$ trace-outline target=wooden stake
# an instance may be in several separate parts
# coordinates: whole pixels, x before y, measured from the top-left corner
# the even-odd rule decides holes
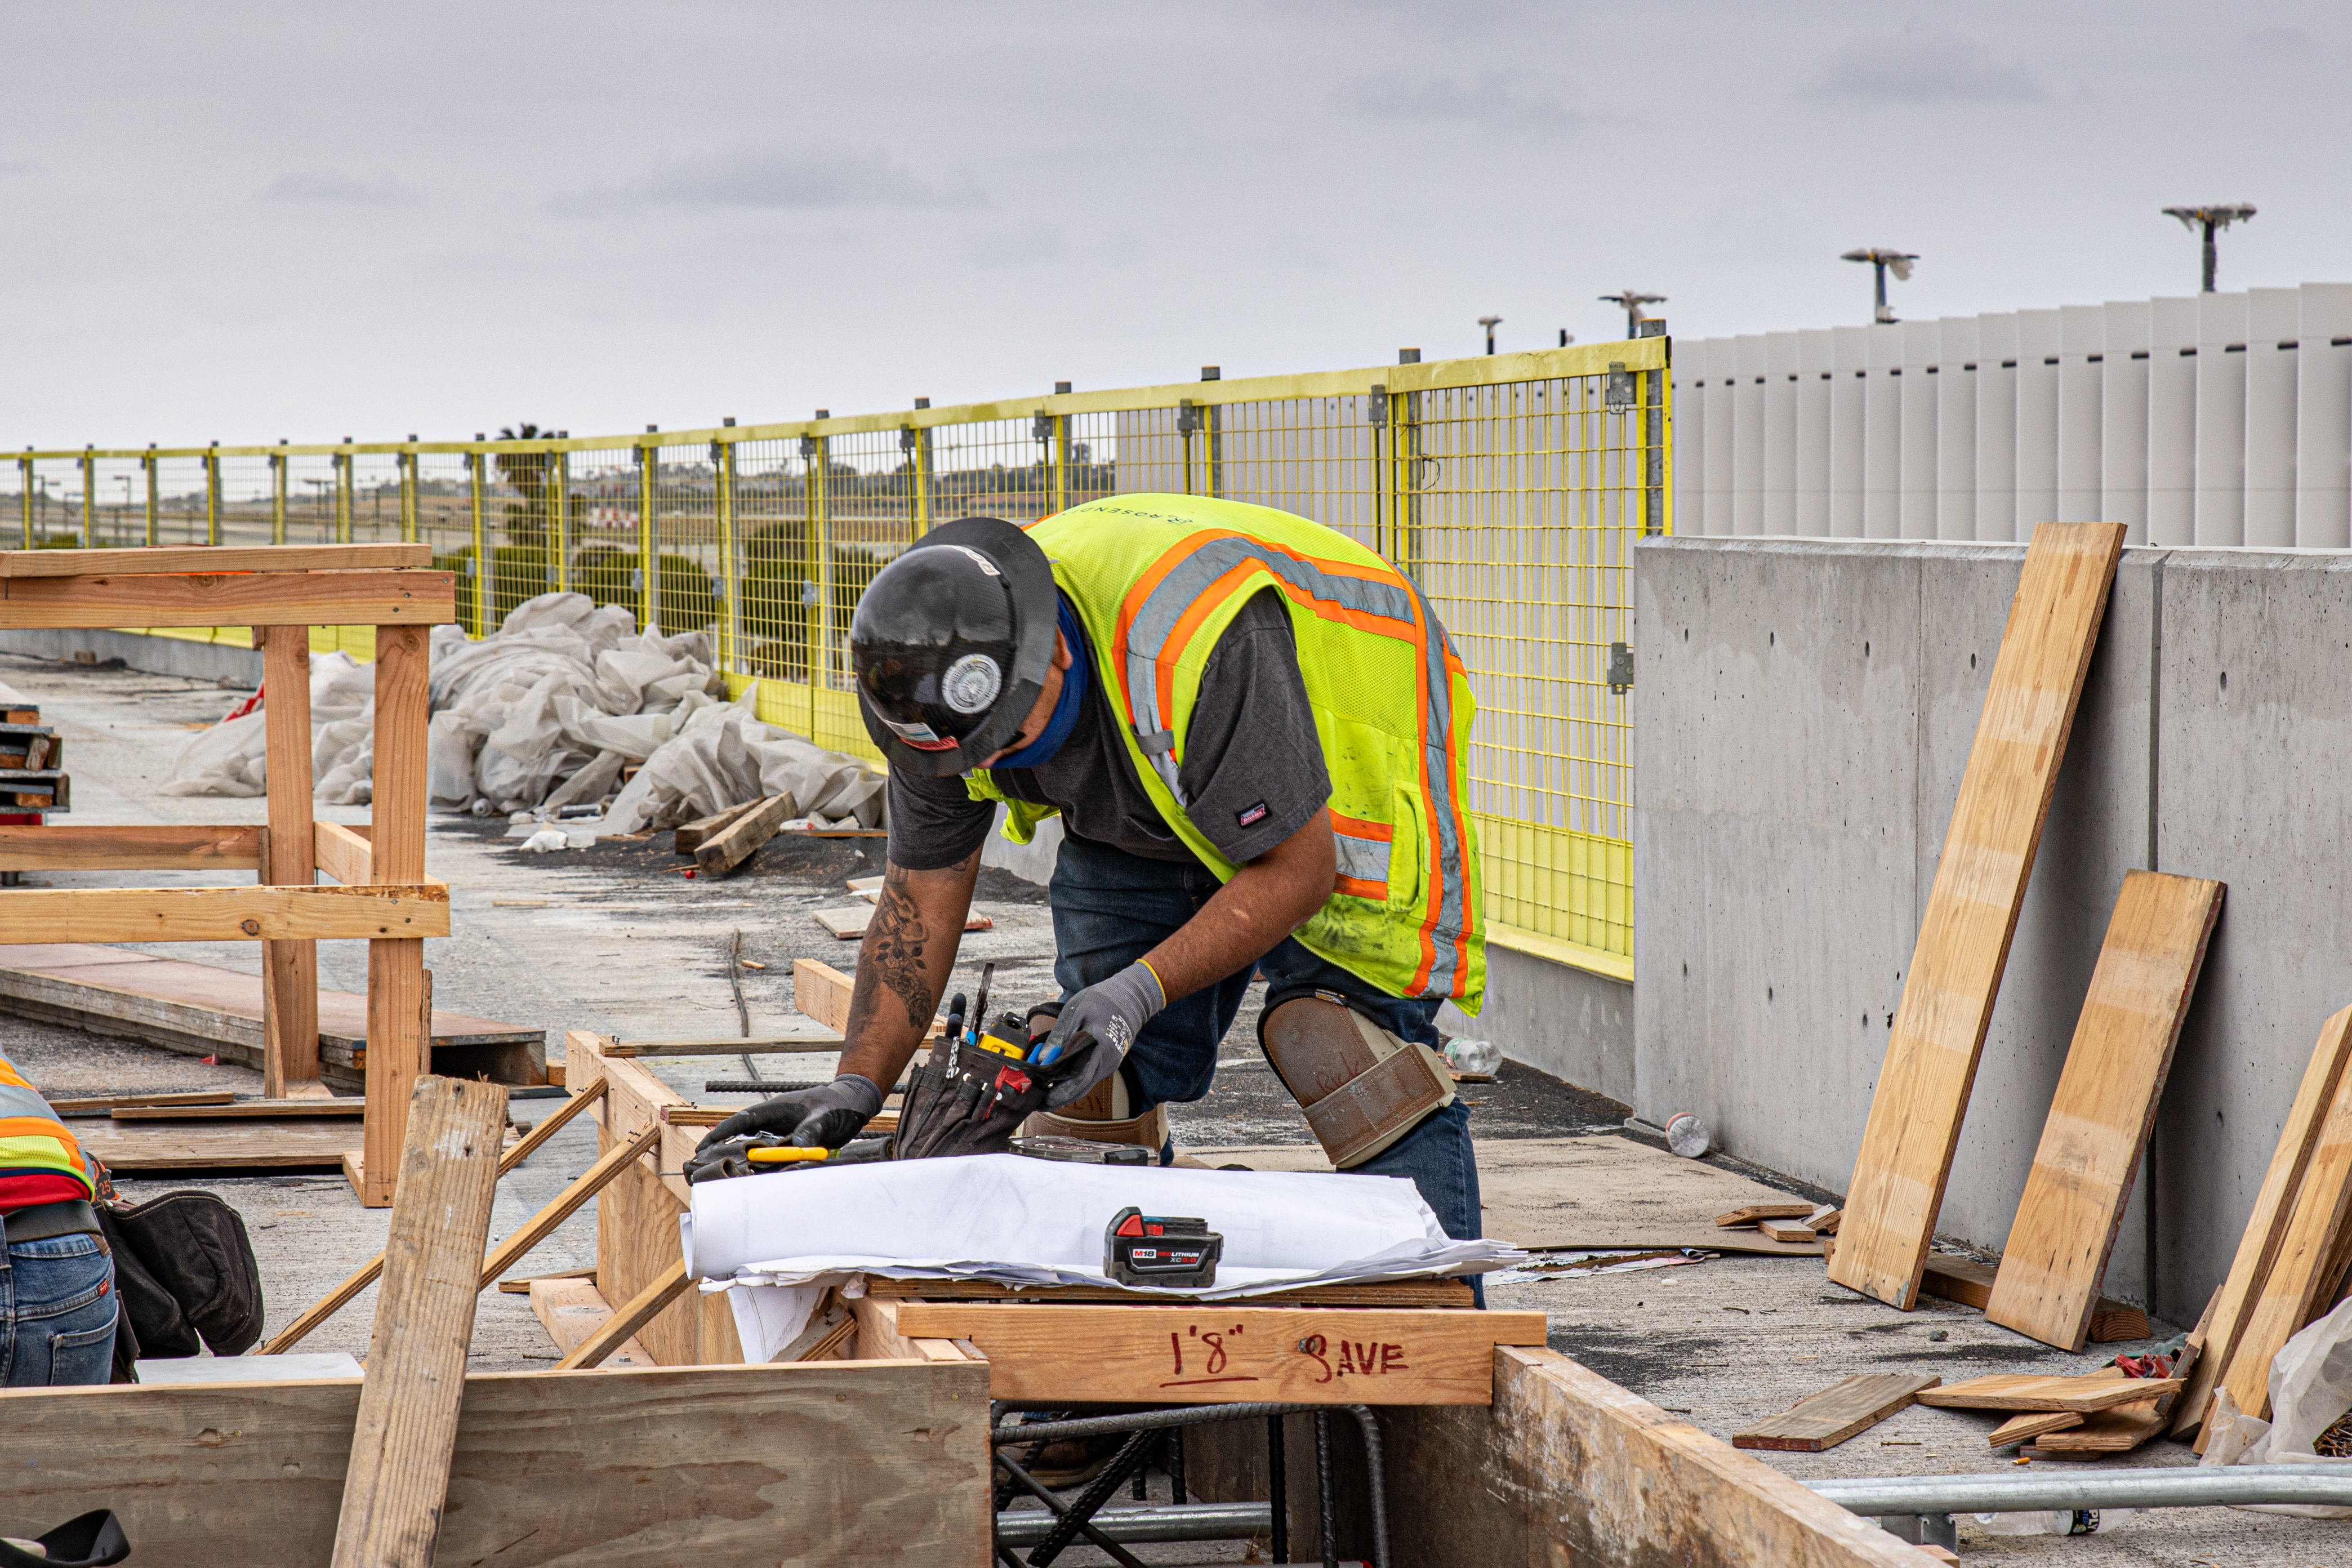
[[[376,637],[372,877],[376,883],[421,881],[425,872],[425,741],[428,710],[429,643],[425,627],[379,625]],[[368,1109],[361,1199],[369,1207],[391,1203],[394,1153],[403,1144],[409,1086],[430,1064],[422,940],[387,939],[370,942],[366,1076]]]
[[[264,655],[264,701],[268,826],[263,832],[259,882],[311,886],[316,880],[313,866],[313,776],[307,626],[255,627],[253,633]],[[315,941],[272,941],[264,942],[264,1094],[270,1099],[285,1098],[289,1083],[315,1081],[320,1079],[317,946]]]
[[[383,1296],[373,1326],[339,1516],[332,1568],[429,1568],[443,1511],[478,1291],[477,1268],[487,1238],[506,1112],[506,1090],[491,1084],[424,1076],[413,1087],[401,1159],[400,1203],[394,1205]]]

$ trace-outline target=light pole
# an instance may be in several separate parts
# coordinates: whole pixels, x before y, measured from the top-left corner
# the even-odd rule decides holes
[[[1485,329],[1486,338],[1486,355],[1492,356],[1496,353],[1495,330],[1501,322],[1503,319],[1497,315],[1489,315],[1478,318],[1478,324]]]
[[[2250,221],[2257,210],[2251,203],[2192,207],[2179,206],[2163,208],[2161,212],[2177,219],[2192,233],[2201,232],[2201,292],[2215,292],[2218,258],[2216,234],[2238,222]]]
[[[1639,336],[1639,324],[1648,319],[1642,307],[1647,304],[1667,302],[1667,297],[1627,288],[1619,294],[1598,297],[1601,301],[1620,305],[1625,310],[1627,318],[1626,337],[1630,340]]]
[[[1874,322],[1880,324],[1892,324],[1896,321],[1888,305],[1886,294],[1886,276],[1891,269],[1897,280],[1908,280],[1916,254],[1901,252],[1886,247],[1873,247],[1848,251],[1841,258],[1848,261],[1873,264],[1874,275]]]

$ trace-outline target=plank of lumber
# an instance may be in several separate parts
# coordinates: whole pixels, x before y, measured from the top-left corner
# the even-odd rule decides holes
[[[497,1283],[499,1293],[528,1295],[532,1283],[540,1281],[593,1280],[594,1273],[593,1265],[564,1270],[553,1271],[546,1274],[501,1279]]]
[[[97,888],[12,889],[10,899],[0,902],[0,944],[376,938],[392,931],[419,939],[449,934],[448,889],[441,884],[415,883],[362,888],[252,886],[248,887],[142,889]]]
[[[593,1369],[633,1336],[642,1327],[694,1285],[683,1257],[614,1312],[614,1317],[561,1359],[552,1370],[561,1372]]]
[[[93,826],[60,824],[39,826],[0,826],[0,870],[171,869],[221,871],[258,869],[258,826],[218,826],[157,825]]]
[[[525,1291],[533,1310],[558,1348],[558,1359],[569,1354],[612,1321],[613,1310],[595,1284],[591,1268],[586,1277],[575,1279],[553,1278],[530,1281]],[[631,1335],[607,1353],[602,1364],[607,1368],[651,1368],[660,1364],[637,1337]]]
[[[794,797],[789,792],[765,798],[700,844],[694,851],[698,876],[709,878],[727,875],[775,834],[782,823],[798,814]]]
[[[431,545],[421,543],[362,543],[320,546],[163,546],[0,552],[0,578],[36,578],[131,574],[381,571],[431,567]]]
[[[1931,1374],[1855,1374],[1799,1401],[1785,1412],[1766,1418],[1732,1437],[1734,1447],[1796,1452],[1821,1452],[1838,1445],[1911,1405],[1923,1389],[1935,1387],[1941,1380]]]
[[[332,1560],[335,1568],[377,1568],[381,1564],[431,1563],[446,1500],[478,1290],[475,1271],[486,1244],[506,1114],[506,1093],[499,1087],[425,1075],[413,1087],[382,1289],[360,1396]]]
[[[2137,1447],[2164,1428],[2167,1423],[2155,1400],[2147,1400],[2085,1415],[2079,1426],[2048,1432],[2035,1440],[2032,1455],[2102,1454],[2126,1452]]]
[[[1188,1306],[1053,1306],[908,1301],[898,1311],[898,1331],[911,1338],[969,1339],[989,1358],[995,1397],[1123,1402],[1213,1403],[1238,1400],[1380,1405],[1486,1403],[1492,1395],[1494,1348],[1499,1344],[1541,1345],[1545,1333],[1542,1313],[1257,1307],[1223,1301]]]
[[[359,1137],[351,1122],[338,1118],[310,1118],[299,1121],[212,1122],[208,1123],[123,1121],[109,1120],[76,1122],[76,1137],[85,1151],[116,1172],[142,1174],[158,1171],[230,1172],[336,1167]]]
[[[817,910],[811,916],[820,927],[837,939],[846,941],[862,939],[875,911],[872,906],[861,904]],[[961,930],[967,932],[993,931],[992,919],[986,914],[969,913]]]
[[[848,1302],[857,1326],[856,1355],[861,1359],[957,1360],[962,1357],[953,1340],[931,1336],[915,1336],[905,1331],[899,1324],[904,1312],[921,1303],[886,1298],[867,1298]]]
[[[675,832],[675,851],[681,855],[691,855],[706,842],[759,805],[761,802],[756,799],[728,807],[723,810],[681,826]]]
[[[854,984],[852,977],[820,961],[800,957],[793,965],[793,1000],[796,1010],[836,1033],[845,1030]],[[934,1016],[925,1038],[937,1038],[944,1032],[943,1021]]]
[[[2047,1434],[2080,1426],[2086,1419],[2083,1414],[2072,1412],[2028,1412],[2003,1422],[1988,1434],[1988,1446],[1996,1449],[2020,1445]]]
[[[467,1377],[436,1553],[438,1563],[619,1568],[876,1563],[987,1568],[990,1463],[985,1368],[971,1363],[828,1363],[663,1368],[556,1378],[533,1371]],[[0,1461],[8,1476],[8,1517],[48,1524],[101,1506],[116,1510],[142,1564],[325,1564],[331,1554],[361,1391],[358,1380],[0,1391]]]
[[[486,1258],[481,1268],[481,1288],[488,1289],[581,1206],[597,1195],[613,1179],[657,1143],[663,1134],[660,1126],[648,1126],[616,1144],[500,1244]]]
[[[2273,1259],[2246,1312],[2219,1377],[2219,1386],[2228,1388],[2243,1414],[2265,1419],[2269,1414],[2268,1381],[2272,1360],[2289,1338],[2325,1310],[2340,1277],[2327,1271],[2337,1254],[2352,1198],[2352,1074],[2339,1087],[2308,1161]]]
[[[47,1099],[51,1109],[61,1114],[79,1112],[103,1112],[129,1107],[226,1105],[234,1102],[236,1098],[232,1091],[221,1090]]]
[[[2086,1338],[2093,1343],[2127,1342],[2150,1338],[2151,1325],[2145,1309],[2101,1298],[2094,1309]]]
[[[1809,1220],[1808,1224],[1817,1236],[1833,1236],[1840,1227],[1843,1218],[1843,1209],[1833,1208]]]
[[[2104,1276],[2223,897],[2221,882],[2133,869],[2122,885],[1985,1311],[1987,1320],[2066,1351],[2079,1351],[2086,1342]]]
[[[1818,1233],[1810,1226],[1799,1220],[1765,1219],[1759,1222],[1756,1229],[1769,1240],[1794,1244],[1812,1243],[1818,1239]]]
[[[2232,1353],[2247,1318],[2277,1257],[2313,1152],[2352,1062],[2352,1006],[2326,1019],[2294,1099],[2229,1272],[2210,1300],[2192,1342],[2201,1348],[2191,1379],[2174,1413],[2172,1431],[2180,1436],[2201,1425],[2213,1392]]]
[[[453,574],[429,571],[361,572],[290,574],[120,575],[0,579],[0,623],[12,628],[150,627],[276,625],[438,625],[457,620]]]
[[[254,637],[264,657],[264,691],[276,694],[264,706],[268,825],[261,836],[260,881],[269,884],[310,886],[314,884],[313,767],[309,629],[305,625],[255,628]],[[264,947],[264,1092],[284,1096],[287,1083],[320,1080],[318,954],[315,941],[268,941]]]
[[[426,795],[426,729],[429,713],[429,640],[421,626],[381,624],[376,626],[374,668],[374,728],[370,866],[373,885],[419,881],[424,878]],[[363,1166],[369,1173],[360,1194],[363,1205],[377,1206],[391,1200],[390,1171],[403,1138],[410,1083],[430,1069],[429,1023],[433,1009],[421,939],[443,931],[384,933],[369,942],[365,1069],[370,1111],[366,1121]]]
[[[1814,1213],[1818,1205],[1807,1202],[1792,1201],[1786,1203],[1769,1203],[1748,1205],[1715,1217],[1713,1224],[1719,1228],[1752,1227],[1764,1219],[1804,1218]]]
[[[386,1257],[381,1252],[299,1317],[257,1353],[284,1353],[380,1277]],[[498,1174],[501,1177],[519,1165],[604,1093],[604,1085],[601,1081],[571,1096],[564,1104],[500,1155]]]
[[[314,825],[313,867],[347,887],[372,883],[372,843],[343,824],[321,821]]]
[[[1918,1402],[1937,1407],[2021,1411],[2093,1413],[2178,1392],[2180,1379],[2134,1379],[2116,1377],[2111,1373],[2105,1376],[2056,1376],[2024,1374],[2000,1374],[1967,1380],[1921,1393]]]
[[[2034,531],[1995,665],[1877,1082],[1828,1278],[1904,1310],[1913,1307],[2014,929],[2126,532],[2121,523],[2043,523]]]
[[[846,1041],[839,1034],[831,1032],[822,1037],[806,1035],[739,1039],[721,1037],[672,1041],[636,1041],[616,1042],[606,1045],[603,1054],[609,1058],[639,1058],[733,1056],[744,1054],[814,1054],[838,1051]]]
[[[364,1100],[355,1096],[321,1099],[306,1097],[294,1099],[267,1099],[232,1102],[152,1106],[121,1106],[112,1110],[112,1121],[174,1121],[334,1117],[355,1117],[364,1115]]]
[[[868,1276],[866,1295],[877,1299],[906,1298],[936,1300],[1168,1303],[1163,1294],[1133,1290],[1112,1285],[1065,1285],[1014,1288],[986,1281],[919,1279],[897,1279]],[[1469,1285],[1457,1279],[1427,1279],[1307,1287],[1249,1298],[1253,1305],[1382,1306],[1396,1308],[1469,1308],[1473,1300]]]

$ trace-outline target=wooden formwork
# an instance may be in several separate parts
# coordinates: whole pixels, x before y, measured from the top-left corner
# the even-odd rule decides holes
[[[364,1205],[389,1205],[413,1081],[425,1065],[429,994],[422,942],[449,932],[447,888],[425,876],[429,627],[457,618],[453,574],[431,570],[425,544],[373,544],[323,547],[215,547],[0,552],[0,629],[248,626],[264,653],[268,819],[266,827],[49,826],[0,829],[0,870],[44,868],[255,870],[257,885],[247,887],[12,890],[0,903],[0,944],[259,940],[264,949],[265,1094],[274,1099],[320,1095],[316,942],[362,939],[369,942],[364,1147],[345,1166]],[[313,821],[308,628],[339,623],[376,627],[373,811],[367,829]]]

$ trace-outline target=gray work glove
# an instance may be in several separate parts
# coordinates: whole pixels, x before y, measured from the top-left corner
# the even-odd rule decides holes
[[[863,1076],[843,1072],[830,1083],[812,1089],[791,1090],[735,1113],[712,1128],[698,1144],[698,1152],[744,1135],[765,1132],[782,1136],[796,1146],[840,1149],[880,1110],[885,1097],[877,1085]]]
[[[1081,1071],[1055,1085],[1047,1098],[1048,1109],[1059,1109],[1084,1096],[1117,1070],[1143,1026],[1168,1004],[1159,979],[1148,965],[1139,961],[1107,979],[1077,993],[1064,1004],[1053,1030],[1035,1059],[1040,1067],[1048,1067],[1092,1041],[1095,1047]]]

